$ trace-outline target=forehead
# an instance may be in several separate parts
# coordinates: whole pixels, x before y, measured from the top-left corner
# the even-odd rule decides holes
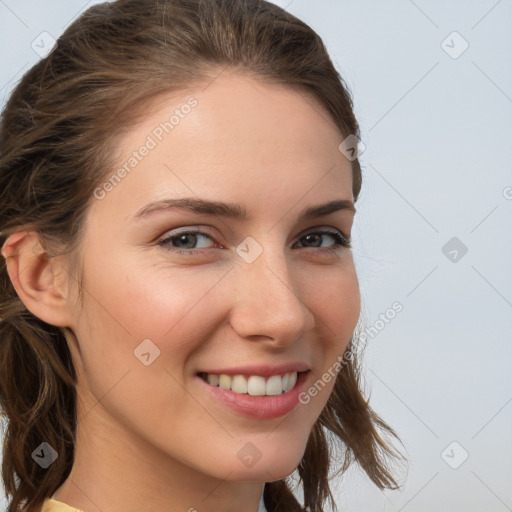
[[[123,177],[109,196],[113,199],[121,189],[136,203],[170,196],[174,197],[197,195],[210,200],[221,196],[228,200],[245,196],[247,200],[295,202],[302,196],[319,188],[337,197],[344,193],[347,199],[351,199],[352,170],[350,162],[337,149],[344,137],[321,104],[311,95],[286,86],[266,83],[249,76],[226,72],[212,81],[189,90],[157,97],[145,107],[144,116],[119,139],[116,149],[117,166],[113,173],[122,168]]]
[[[287,150],[300,157],[306,153],[313,157],[326,152],[333,154],[343,137],[330,115],[317,98],[308,92],[285,85],[266,82],[253,76],[232,71],[225,71],[218,76],[187,91],[158,95],[150,104],[145,106],[141,121],[121,138],[121,147],[128,150],[138,145],[141,136],[156,132],[157,144],[169,146],[186,144],[187,149],[201,150],[207,146],[226,156],[243,152],[268,153],[272,151],[287,155]]]

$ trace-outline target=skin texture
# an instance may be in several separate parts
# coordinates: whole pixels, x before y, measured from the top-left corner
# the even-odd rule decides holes
[[[345,209],[319,218],[298,222],[298,217],[304,208],[338,199],[353,200],[350,162],[337,149],[344,138],[315,98],[284,86],[268,84],[241,74],[225,72],[209,85],[152,101],[141,123],[125,131],[115,152],[120,166],[143,144],[156,127],[192,96],[199,102],[128,175],[101,199],[93,198],[79,249],[85,288],[83,307],[77,305],[76,279],[68,274],[66,257],[46,258],[33,231],[12,235],[3,247],[12,281],[29,310],[51,324],[71,327],[78,341],[68,338],[78,376],[78,426],[74,470],[53,497],[88,512],[168,512],[194,510],[201,512],[255,512],[264,482],[280,479],[292,473],[302,458],[311,428],[321,412],[333,387],[333,379],[306,405],[299,404],[289,414],[273,419],[253,419],[239,414],[210,398],[196,374],[200,370],[256,364],[274,365],[293,361],[306,362],[310,368],[307,388],[325,373],[343,352],[356,325],[360,310],[359,290],[351,250],[337,245],[329,234],[311,242],[303,236],[327,228],[350,236],[354,213]],[[252,218],[246,221],[176,210],[160,211],[134,221],[135,214],[150,202],[183,196],[241,204]],[[169,241],[165,247],[157,242],[179,231],[198,229],[207,235],[198,237],[196,246],[181,242],[181,250],[201,249],[202,254],[178,254]],[[147,338],[159,348],[161,354],[146,367],[133,352]],[[249,264],[235,250],[250,235],[264,251]],[[236,453],[250,441],[262,456],[251,468],[244,465]]]

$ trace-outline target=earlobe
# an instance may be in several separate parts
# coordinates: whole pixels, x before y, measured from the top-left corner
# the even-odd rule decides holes
[[[60,259],[56,257],[50,258],[41,244],[39,234],[35,231],[24,231],[10,235],[2,248],[2,254],[6,260],[7,271],[11,281],[19,297],[29,311],[37,317],[49,324],[62,327],[71,326],[70,321],[68,303],[68,275]]]

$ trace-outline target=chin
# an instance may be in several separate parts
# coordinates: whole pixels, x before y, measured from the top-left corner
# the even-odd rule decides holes
[[[299,464],[302,457],[287,460],[283,459],[278,461],[258,462],[253,468],[243,468],[235,467],[229,476],[228,480],[233,481],[248,481],[271,482],[281,480],[292,474],[296,469]],[[225,474],[218,476],[225,479]]]
[[[263,482],[267,482],[281,480],[293,473],[301,462],[305,449],[307,438],[301,442],[297,439],[293,439],[293,434],[287,439],[283,439],[281,436],[273,442],[268,439],[260,442],[256,439],[243,444],[242,448],[238,451],[236,461],[231,462],[230,475],[229,480],[255,480]]]

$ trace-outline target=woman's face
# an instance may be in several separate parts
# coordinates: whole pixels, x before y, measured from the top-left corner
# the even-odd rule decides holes
[[[207,86],[153,101],[143,122],[125,131],[116,152],[118,166],[107,175],[107,183],[97,188],[87,218],[80,251],[84,278],[84,307],[68,306],[80,349],[72,351],[79,378],[79,425],[95,424],[122,460],[123,447],[129,442],[131,452],[151,453],[168,463],[220,479],[270,481],[291,474],[302,458],[310,431],[327,401],[335,379],[324,379],[319,392],[303,405],[298,397],[331,369],[345,349],[358,320],[360,308],[358,284],[351,251],[339,242],[350,236],[353,219],[351,162],[337,149],[343,138],[315,98],[282,86],[265,84],[236,73],[225,73]],[[307,215],[309,209],[341,200],[337,207]]]

